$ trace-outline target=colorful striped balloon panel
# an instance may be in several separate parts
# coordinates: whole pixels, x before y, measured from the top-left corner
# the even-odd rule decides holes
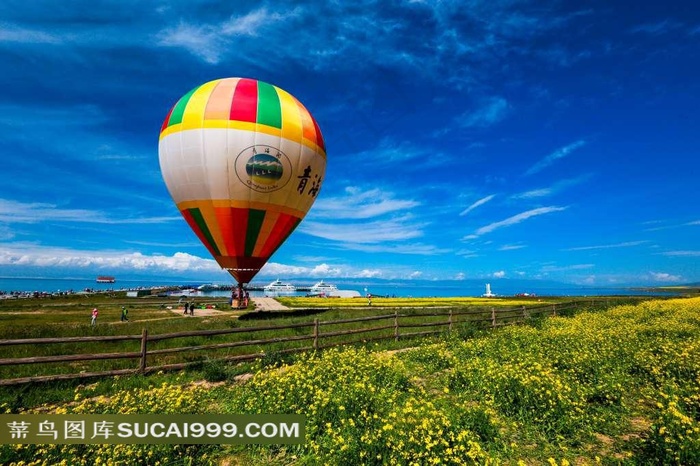
[[[305,144],[320,151],[325,157],[325,144],[317,123],[310,113],[295,97],[276,86],[252,79],[244,78],[226,78],[206,83],[194,89],[182,97],[173,107],[167,116],[161,128],[160,138],[183,130],[203,128],[232,128],[263,132]]]
[[[182,209],[181,213],[189,225],[219,264],[224,268],[235,272],[239,282],[247,283],[300,223],[301,218],[278,210],[231,207],[220,207],[207,202],[202,202],[197,205]]]

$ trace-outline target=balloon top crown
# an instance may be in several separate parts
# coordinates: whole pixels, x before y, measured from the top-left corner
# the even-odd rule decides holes
[[[208,82],[193,89],[177,101],[168,114],[161,128],[160,138],[188,129],[215,128],[248,129],[252,131],[262,131],[271,135],[301,141],[325,154],[325,144],[317,122],[306,108],[292,95],[276,86],[250,78],[225,78]]]

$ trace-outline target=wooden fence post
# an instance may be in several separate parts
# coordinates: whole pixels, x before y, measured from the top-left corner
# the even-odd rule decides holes
[[[398,315],[398,311],[395,311],[394,316],[394,335],[395,341],[399,341],[399,326]]]
[[[522,308],[523,320],[525,320],[529,318],[529,316],[525,305],[523,305]]]
[[[553,304],[552,307],[552,316],[556,317],[557,315],[556,304]]]
[[[491,315],[492,327],[495,327],[496,325],[496,311],[494,307],[492,307],[491,310]]]
[[[313,348],[314,350],[318,350],[319,327],[319,321],[317,317],[315,320],[314,318],[313,337]]]
[[[452,332],[453,328],[453,313],[452,309],[449,310],[448,325],[449,323],[448,328],[449,332]]]
[[[148,331],[144,328],[142,331],[141,346],[141,350],[140,365],[139,370],[142,374],[145,373],[147,364],[146,357],[147,359],[147,351]]]

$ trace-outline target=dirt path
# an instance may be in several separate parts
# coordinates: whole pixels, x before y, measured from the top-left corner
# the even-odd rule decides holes
[[[289,308],[283,305],[273,298],[265,297],[257,297],[252,299],[255,306],[255,311],[280,311],[289,310]]]

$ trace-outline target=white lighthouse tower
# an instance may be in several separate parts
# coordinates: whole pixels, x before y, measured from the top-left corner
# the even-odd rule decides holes
[[[495,297],[496,295],[491,292],[490,284],[487,283],[486,286],[486,290],[484,294],[481,296],[486,297]]]

